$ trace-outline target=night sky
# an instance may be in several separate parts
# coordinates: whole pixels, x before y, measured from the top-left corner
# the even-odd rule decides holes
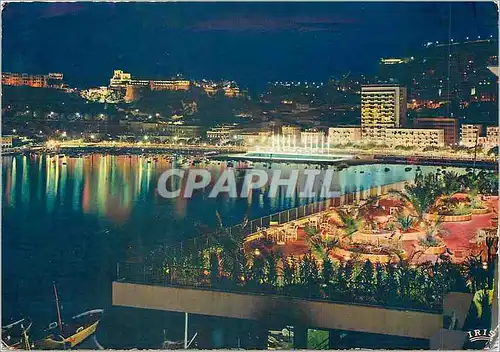
[[[189,78],[235,79],[244,87],[259,88],[269,81],[282,80],[325,81],[330,77],[349,72],[374,74],[379,57],[404,55],[423,46],[427,41],[448,40],[450,3],[421,3],[187,3],[24,3],[8,3],[3,13],[2,71],[35,73],[63,72],[69,85],[106,85],[114,69],[122,68],[137,78],[167,78],[180,72]],[[498,21],[497,9],[493,3],[452,3],[451,8],[451,38],[458,40],[466,37],[489,36],[498,37],[497,25]]]

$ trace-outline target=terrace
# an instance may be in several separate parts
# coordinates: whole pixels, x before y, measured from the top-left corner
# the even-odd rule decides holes
[[[272,218],[255,220],[243,224],[185,244],[166,254],[159,251],[145,263],[122,263],[117,268],[118,279],[113,284],[113,305],[192,313],[262,321],[270,327],[278,322],[296,325],[296,333],[302,334],[309,326],[317,328],[356,331],[428,339],[432,348],[457,349],[464,343],[466,322],[487,320],[476,307],[486,304],[478,301],[479,293],[493,290],[496,261],[498,196],[494,196],[496,176],[492,178],[484,173],[462,175],[460,184],[455,183],[460,177],[452,173],[417,175],[415,182],[400,188],[353,195],[303,207],[302,213],[298,208]],[[466,221],[455,221],[464,214],[469,216]],[[452,215],[443,224],[443,213]]]
[[[466,196],[458,194],[465,187],[453,184],[456,175],[440,172],[436,174],[418,175],[414,183],[397,190],[386,188],[377,194],[368,192],[342,201],[329,200],[303,209],[293,209],[268,218],[253,220],[202,238],[196,239],[165,251],[158,250],[144,264],[120,264],[118,277],[126,282],[147,282],[153,284],[207,288],[233,292],[261,293],[327,301],[433,311],[442,309],[444,296],[451,291],[466,292],[492,287],[496,255],[497,232],[490,231],[496,217],[498,196],[485,196],[493,192],[494,186],[484,181],[490,176],[485,174],[464,176],[461,181],[473,182],[465,186],[469,190]],[[442,211],[470,214],[470,219],[464,222],[443,222]],[[450,207],[443,209],[441,202],[447,198],[458,199],[449,202]],[[473,180],[483,180],[479,188],[483,194],[476,190],[479,183]],[[435,213],[439,216],[438,220],[428,217]],[[482,209],[477,215],[473,209]]]

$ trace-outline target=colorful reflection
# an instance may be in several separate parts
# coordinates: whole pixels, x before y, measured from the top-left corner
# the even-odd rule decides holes
[[[276,197],[270,198],[266,196],[266,187],[252,194],[246,199],[235,199],[221,193],[217,199],[209,199],[206,192],[199,192],[190,199],[181,197],[166,200],[160,197],[156,191],[157,181],[161,173],[174,165],[167,156],[117,155],[90,154],[79,157],[71,157],[63,155],[39,155],[7,157],[2,158],[3,172],[3,199],[6,206],[14,208],[31,209],[36,203],[36,210],[41,209],[47,215],[51,215],[64,209],[68,208],[75,212],[94,215],[111,221],[117,224],[123,224],[129,221],[134,209],[138,209],[139,216],[146,216],[143,212],[148,211],[147,217],[172,223],[179,219],[195,221],[215,222],[215,209],[226,216],[230,222],[237,222],[246,213],[250,211],[253,218],[299,206],[303,204],[319,200],[320,186],[315,187],[316,196],[307,198],[287,197],[284,188],[279,190]],[[415,170],[405,171],[403,166],[371,165],[350,167],[334,173],[331,190],[346,193],[411,179],[415,176]],[[212,185],[227,165],[221,161],[199,165],[212,173]],[[291,170],[296,169],[318,168],[318,166],[273,164],[272,169],[282,169],[282,178],[288,178]],[[172,188],[185,187],[185,181],[173,176],[169,181]],[[256,163],[255,167],[271,171],[268,164]],[[240,181],[243,177],[243,173],[237,177]],[[423,168],[432,171],[433,167]]]

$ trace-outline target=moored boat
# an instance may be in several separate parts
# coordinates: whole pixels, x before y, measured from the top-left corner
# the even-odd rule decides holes
[[[102,309],[91,310],[72,317],[69,323],[64,323],[61,318],[57,289],[54,282],[53,286],[57,311],[57,322],[52,322],[43,332],[45,336],[40,339],[36,339],[33,345],[35,349],[48,349],[52,350],[59,349],[65,349],[72,348],[78,345],[95,333],[100,320],[103,313]]]
[[[51,323],[45,331],[48,335],[41,339],[34,342],[35,349],[66,349],[75,347],[91,336],[95,333],[103,313],[103,309],[95,309],[77,315],[72,318],[69,323],[61,323],[61,328],[58,322]]]
[[[8,349],[29,349],[28,333],[31,328],[32,324],[31,320],[24,318],[19,320],[2,327],[1,334],[2,340],[2,344]]]

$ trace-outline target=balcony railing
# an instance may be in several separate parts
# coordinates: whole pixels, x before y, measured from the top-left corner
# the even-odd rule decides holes
[[[157,286],[185,288],[254,295],[266,295],[316,301],[392,309],[399,310],[438,313],[442,313],[442,303],[433,306],[401,299],[393,300],[389,302],[386,297],[377,299],[372,293],[364,296],[350,292],[337,292],[333,289],[327,289],[325,284],[318,283],[298,283],[290,285],[285,285],[283,275],[279,274],[274,285],[239,279],[233,280],[230,275],[213,277],[208,269],[191,267],[171,266],[163,268],[143,263],[122,262],[117,264],[117,282]]]

